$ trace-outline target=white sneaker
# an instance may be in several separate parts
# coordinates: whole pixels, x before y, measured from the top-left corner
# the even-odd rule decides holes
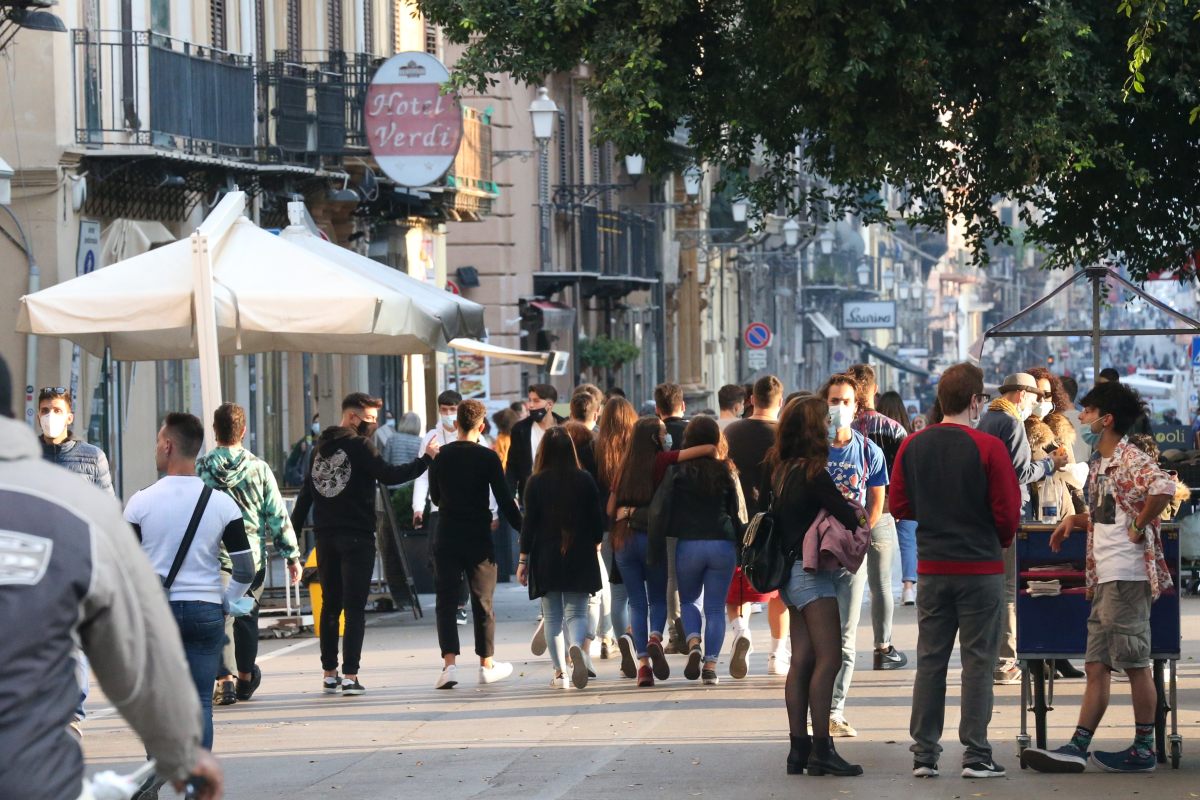
[[[531,640],[531,651],[534,656],[541,656],[547,651],[547,643],[545,635],[544,623],[542,619],[539,619]]]
[[[790,666],[790,655],[785,650],[778,653],[773,653],[768,656],[767,675],[787,676]]]
[[[592,640],[586,655],[597,658],[601,657],[601,642],[599,638]]]
[[[435,685],[435,689],[451,689],[458,683],[457,676],[457,670],[456,665],[448,665],[442,670]]]
[[[577,645],[572,645],[569,650],[569,655],[572,666],[572,682],[575,687],[579,689],[587,688],[589,676],[589,669],[587,661],[587,657],[583,650]]]
[[[481,666],[479,670],[479,682],[482,684],[489,684],[497,682],[510,676],[513,671],[513,667],[511,663],[506,662],[494,661],[493,666],[489,668]]]
[[[748,656],[753,650],[752,643],[747,631],[740,631],[734,638],[732,646],[732,654],[729,665],[730,676],[736,679],[744,679],[748,671]]]
[[[914,585],[907,586],[902,589],[901,601],[903,606],[911,606],[915,605],[916,593],[916,586]]]
[[[760,603],[752,603],[750,611],[751,614],[757,614],[763,612],[763,605]]]
[[[550,687],[556,689],[568,689],[568,680],[564,674],[556,671],[550,683]]]

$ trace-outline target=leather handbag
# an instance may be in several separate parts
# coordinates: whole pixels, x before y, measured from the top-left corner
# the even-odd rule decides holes
[[[743,537],[740,565],[747,580],[757,593],[768,593],[780,589],[788,580],[792,559],[783,549],[782,534],[773,510],[775,498],[782,492],[795,467],[793,466],[785,475],[771,497],[767,509],[756,514],[749,523]]]

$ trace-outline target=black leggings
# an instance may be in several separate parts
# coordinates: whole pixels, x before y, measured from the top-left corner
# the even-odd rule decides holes
[[[251,614],[241,617],[226,617],[226,646],[223,652],[223,658],[219,678],[229,678],[231,674],[227,661],[229,654],[229,643],[232,638],[235,665],[238,673],[251,674],[255,666],[259,647],[258,626],[260,603],[265,577],[265,567],[257,571],[248,593],[256,599]]]
[[[469,589],[474,624],[475,652],[481,658],[490,658],[494,652],[495,620],[493,610],[493,598],[497,582],[497,563],[492,553],[472,552],[446,548],[435,551],[436,620],[439,645],[443,656],[449,654],[460,655],[460,643],[456,616],[459,605],[459,594],[464,572]]]
[[[328,672],[338,668],[339,618],[345,612],[345,628],[342,645],[342,675],[354,675],[358,673],[365,630],[365,608],[369,597],[371,577],[374,568],[376,548],[373,534],[366,535],[318,533],[316,543],[318,571],[322,594],[321,626],[320,643],[322,667]]]
[[[804,736],[810,713],[814,735],[818,737],[828,737],[830,711],[834,686],[841,664],[841,621],[837,600],[833,598],[820,598],[809,603],[800,610],[790,608],[790,630],[792,646],[792,659],[785,686],[785,698],[791,736]]]

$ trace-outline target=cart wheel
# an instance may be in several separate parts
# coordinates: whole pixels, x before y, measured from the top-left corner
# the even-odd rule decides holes
[[[1170,762],[1173,769],[1178,769],[1180,763],[1182,751],[1182,737],[1177,734],[1173,734],[1169,737],[1170,753]]]
[[[1022,769],[1026,769],[1028,768],[1021,757],[1024,750],[1030,747],[1031,743],[1031,737],[1025,734],[1021,734],[1016,737],[1017,751],[1018,758]]]

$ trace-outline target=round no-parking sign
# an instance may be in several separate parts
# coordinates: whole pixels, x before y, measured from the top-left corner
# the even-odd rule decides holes
[[[766,324],[759,322],[753,322],[746,326],[743,336],[744,341],[749,348],[754,349],[762,349],[767,347],[770,343],[772,336],[770,328]]]

